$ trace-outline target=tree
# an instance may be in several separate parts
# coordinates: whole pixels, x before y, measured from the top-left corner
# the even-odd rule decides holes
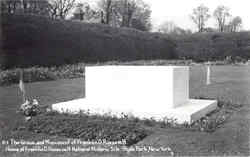
[[[130,25],[130,27],[143,31],[150,31],[152,27],[151,20],[151,12],[152,12],[149,5],[145,3],[142,1],[137,1],[137,6],[135,12],[133,14],[132,19]]]
[[[203,32],[205,27],[205,23],[210,17],[209,12],[209,8],[203,5],[198,6],[197,8],[193,9],[193,12],[191,16],[192,21],[195,23],[198,29],[198,32]]]
[[[170,21],[167,21],[163,23],[159,26],[158,31],[159,32],[166,34],[173,35],[187,35],[192,34],[191,30],[186,29],[188,30],[186,30],[177,26],[176,24]]]
[[[230,9],[224,6],[218,6],[214,12],[214,14],[213,14],[216,20],[218,26],[218,30],[221,32],[224,32],[225,30],[226,22],[227,18],[229,18],[231,16],[229,10]]]
[[[159,27],[158,31],[162,33],[169,34],[173,32],[177,26],[175,25],[176,24],[170,21],[167,21],[165,22],[159,26]]]
[[[131,22],[133,15],[135,12],[137,8],[137,5],[136,0],[123,0],[119,2],[122,2],[121,6],[122,8],[122,13],[121,11],[122,18],[122,22],[121,26],[124,27],[130,27]]]
[[[150,31],[152,27],[152,26],[151,22],[146,22],[140,19],[134,18],[133,17],[131,24],[131,28],[134,28],[138,30],[145,31]]]
[[[236,32],[240,30],[242,24],[242,20],[241,17],[237,16],[235,17],[230,21],[229,26],[229,31],[232,32]]]
[[[98,12],[92,9],[89,4],[85,2],[86,3],[79,3],[77,4],[73,14],[73,17],[70,19],[74,20],[78,20],[88,22],[92,20],[97,19],[99,15],[98,16]]]
[[[118,25],[118,27],[130,27],[135,11],[136,13],[137,5],[137,1],[139,0],[113,0],[111,9],[110,14],[108,14],[112,18],[109,22],[113,23],[110,25]],[[109,6],[107,2],[107,0],[102,0],[105,5],[106,3],[106,9]],[[107,13],[105,14],[107,15]]]
[[[101,10],[100,13],[101,11],[101,23],[108,24],[110,24],[110,22],[114,12],[114,9],[113,11],[115,1],[113,0],[100,0],[98,3],[98,5]]]
[[[50,5],[50,14],[52,18],[56,18],[65,19],[66,17],[75,6],[75,0],[51,0],[49,1]]]
[[[146,29],[140,29],[143,30],[150,30],[151,26],[151,22],[150,19],[151,15],[151,11],[150,6],[143,1],[141,0],[117,0],[116,3],[115,7],[116,15],[116,20],[118,20],[120,25],[120,27],[128,27],[139,28],[138,26],[141,25],[140,28],[142,28],[143,27]]]
[[[18,11],[21,4],[21,0],[1,0],[0,4],[1,6],[1,13],[11,13],[9,14],[16,13]]]
[[[48,15],[49,4],[47,0],[3,0],[0,2],[1,8],[1,12],[4,13],[12,13],[10,14],[19,13],[38,14],[41,15]]]
[[[23,12],[25,13],[29,13],[42,15],[49,16],[48,12],[49,10],[50,5],[48,1],[49,0],[22,0],[22,4]]]
[[[204,27],[204,32],[211,32],[209,33],[213,32],[217,32],[218,31],[214,28],[210,27],[206,27],[205,29]]]
[[[17,12],[20,11],[21,1],[22,0],[1,0],[0,4],[1,6],[1,12],[4,13],[8,13],[12,14]]]
[[[151,14],[151,10],[149,6],[141,0],[101,0],[97,3],[101,11],[101,19],[102,23],[108,24],[112,26],[119,27],[130,27],[141,30],[145,31],[149,31],[151,28],[151,22],[150,18]]]

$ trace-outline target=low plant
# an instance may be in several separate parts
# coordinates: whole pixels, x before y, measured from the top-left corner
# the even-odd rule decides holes
[[[25,82],[29,82],[42,81],[56,80],[57,78],[57,76],[52,73],[49,69],[50,68],[35,67],[31,67],[33,68],[24,69],[24,78],[23,78]],[[0,85],[9,85],[14,83],[18,83],[20,78],[20,69],[17,68],[15,69],[3,71],[0,72]]]
[[[78,63],[80,64],[67,65],[56,67],[35,67],[25,68],[24,71],[24,82],[28,82],[45,81],[49,81],[53,80],[69,78],[68,79],[83,77],[84,75],[84,70],[85,64],[83,63]],[[0,86],[13,84],[14,83],[18,83],[20,78],[20,70],[19,68],[15,68],[15,69],[0,71]]]
[[[25,128],[29,131],[37,133],[43,133],[49,135],[57,136],[61,136],[69,138],[80,138],[83,140],[97,140],[104,139],[110,141],[117,141],[126,140],[126,145],[129,146],[134,144],[140,141],[144,138],[150,134],[150,131],[146,129],[141,124],[136,122],[129,119],[107,116],[93,115],[91,116],[82,112],[81,114],[73,115],[65,113],[61,114],[53,111],[51,112],[45,112],[34,117],[29,121],[25,124]]]
[[[83,140],[89,140],[93,141],[103,139],[110,141],[119,141],[126,140],[126,145],[130,146],[140,141],[152,133],[155,128],[161,128],[165,129],[169,128],[184,129],[195,131],[212,132],[214,131],[226,122],[234,112],[238,110],[242,105],[234,104],[227,102],[219,101],[217,109],[207,115],[201,119],[192,123],[193,124],[186,123],[182,124],[178,124],[176,119],[172,118],[165,117],[161,120],[155,120],[154,118],[146,119],[140,119],[132,115],[124,114],[120,116],[116,116],[111,114],[97,115],[93,115],[86,111],[82,111],[77,114],[64,113],[60,113],[47,109],[40,112],[34,116],[21,127],[23,131],[24,130],[35,133],[40,133],[45,134],[49,136],[58,136],[70,138],[79,138]]]
[[[236,111],[243,106],[239,104],[234,104],[230,102],[226,102],[222,101],[219,100],[218,102],[217,109],[211,112],[204,117],[199,120],[194,122],[191,124],[186,123],[182,124],[183,127],[188,128],[194,130],[208,132],[213,132],[227,121],[234,112],[235,111]],[[199,99],[204,99],[203,97],[199,97]],[[204,98],[207,99],[209,98]]]

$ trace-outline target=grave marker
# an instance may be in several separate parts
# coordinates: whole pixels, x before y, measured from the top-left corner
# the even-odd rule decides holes
[[[211,67],[210,63],[208,63],[207,68],[207,73],[206,77],[207,75],[206,84],[209,85],[211,84],[211,79],[210,81],[211,75]]]
[[[166,117],[171,118],[176,118],[179,123],[187,122],[191,123],[191,122],[199,119],[216,108],[217,104],[217,100],[199,100],[189,99],[189,67],[185,66],[94,66],[92,67],[86,67],[85,74],[85,90],[86,96],[84,99],[80,99],[67,102],[64,102],[52,105],[52,109],[60,111],[78,112],[81,110],[89,110],[90,113],[97,114],[102,114],[110,112],[119,116],[122,113],[128,113],[140,118],[149,118],[153,117],[160,120]]]

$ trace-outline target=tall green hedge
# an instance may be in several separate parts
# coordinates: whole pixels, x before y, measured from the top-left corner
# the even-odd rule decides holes
[[[210,60],[224,60],[228,57],[231,56],[234,60],[238,58],[250,59],[250,32],[238,32],[236,33],[199,33],[193,34],[191,35],[174,37],[176,42],[178,46],[177,51],[180,58],[183,58],[192,59],[199,62]]]
[[[128,61],[140,59],[173,59],[177,57],[176,50],[176,44],[167,37],[160,34],[143,32],[132,29],[124,28],[113,28],[106,25],[98,24],[92,24],[80,22],[63,20],[54,20],[44,17],[32,15],[16,15],[2,14],[2,22],[1,27],[3,31],[3,47],[0,52],[0,64],[2,68],[23,67],[27,67],[36,65],[45,66],[68,64],[79,62],[102,62],[111,60]]]

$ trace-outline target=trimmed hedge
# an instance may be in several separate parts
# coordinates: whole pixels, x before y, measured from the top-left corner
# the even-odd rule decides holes
[[[161,34],[144,32],[127,28],[113,28],[109,26],[101,24],[92,24],[74,21],[60,20],[54,20],[44,17],[32,15],[16,15],[2,14],[1,21],[2,21],[3,41],[2,49],[0,49],[0,67],[5,68],[21,67],[40,66],[51,66],[69,64],[73,64],[79,62],[84,62],[88,63],[93,62],[101,62],[113,60],[124,61],[128,61],[142,59],[172,59],[178,57],[175,50],[176,46],[175,43],[167,37]]]
[[[250,59],[250,32],[240,32],[236,33],[196,33],[191,35],[181,36],[176,36],[174,37],[176,42],[178,46],[177,51],[180,58],[192,59],[193,60],[197,62],[202,62],[210,60],[211,61],[226,60],[226,58],[231,57],[231,58],[234,62],[238,62],[245,61],[249,59]]]

